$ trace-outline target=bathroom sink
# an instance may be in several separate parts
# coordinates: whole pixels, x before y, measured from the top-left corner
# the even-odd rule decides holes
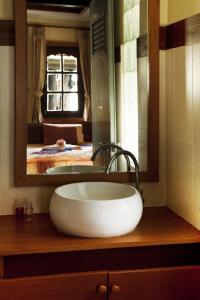
[[[66,234],[83,237],[100,237],[108,237],[124,235],[132,231],[138,224],[142,216],[143,206],[141,197],[138,191],[133,187],[125,184],[109,182],[80,182],[65,185],[58,187],[53,193],[50,204],[50,216],[52,221],[58,230]]]
[[[46,173],[49,174],[53,175],[58,174],[75,173],[88,173],[105,172],[105,170],[99,167],[91,165],[68,165],[66,166],[60,166],[47,169]]]

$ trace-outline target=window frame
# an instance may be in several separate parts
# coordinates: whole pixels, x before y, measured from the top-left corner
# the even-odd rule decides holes
[[[49,55],[63,54],[75,56],[77,59],[77,65],[78,85],[78,111],[47,111],[47,94],[52,92],[48,92],[47,89],[47,74],[51,73],[60,74],[66,74],[69,72],[63,72],[63,70],[60,71],[62,72],[51,72],[47,71],[47,66],[46,69],[45,82],[43,90],[43,95],[41,98],[41,105],[42,111],[44,118],[53,118],[74,117],[78,117],[82,118],[83,114],[84,104],[84,91],[82,73],[81,71],[80,56],[78,45],[77,46],[47,45],[46,50],[46,62]],[[71,93],[69,92],[63,91],[63,83],[62,85],[62,91],[58,92],[58,93],[63,95],[64,94]],[[63,98],[62,96],[62,100],[63,102]]]

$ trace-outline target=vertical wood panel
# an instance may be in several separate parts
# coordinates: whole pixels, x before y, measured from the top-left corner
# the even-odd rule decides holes
[[[148,6],[148,10],[149,38],[149,81],[150,79],[149,86],[149,100],[148,123],[148,157],[148,172],[153,174],[152,175],[155,181],[159,176],[159,24],[159,0],[155,0],[152,4]]]
[[[3,265],[3,258],[4,257],[0,256],[0,278],[3,278],[3,272],[4,274],[3,270],[4,272]]]
[[[27,136],[27,126],[25,126],[27,122],[27,42],[26,44],[27,37],[26,24],[27,20],[26,9],[26,0],[15,0],[15,38],[17,42],[15,48],[15,142],[15,148],[14,173],[15,183],[18,182],[18,183],[23,182],[26,171],[26,158]]]

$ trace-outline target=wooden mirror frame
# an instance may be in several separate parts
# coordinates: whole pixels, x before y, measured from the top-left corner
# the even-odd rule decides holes
[[[14,177],[14,186],[56,186],[68,183],[82,181],[103,181],[126,182],[133,182],[135,176],[134,172],[119,172],[108,174],[101,173],[85,174],[51,175],[27,175],[26,168],[27,128],[26,116],[27,108],[27,50],[26,35],[27,23],[26,0],[15,0],[15,124]],[[148,120],[148,145],[147,154],[148,160],[147,164],[148,166],[147,171],[140,172],[140,181],[159,181],[159,0],[149,0],[148,9],[148,20],[149,52],[149,76],[150,80],[149,85],[149,97]]]

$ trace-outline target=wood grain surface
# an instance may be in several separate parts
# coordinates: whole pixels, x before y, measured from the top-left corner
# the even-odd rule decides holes
[[[93,239],[87,238],[72,237],[58,232],[52,223],[48,214],[35,214],[32,221],[17,221],[14,216],[0,216],[0,256],[22,254],[45,253],[69,251],[75,251],[101,249],[144,246],[161,245],[179,244],[198,243],[200,239],[199,231],[166,208],[162,208],[145,208],[141,221],[134,231],[126,235],[118,237]]]

